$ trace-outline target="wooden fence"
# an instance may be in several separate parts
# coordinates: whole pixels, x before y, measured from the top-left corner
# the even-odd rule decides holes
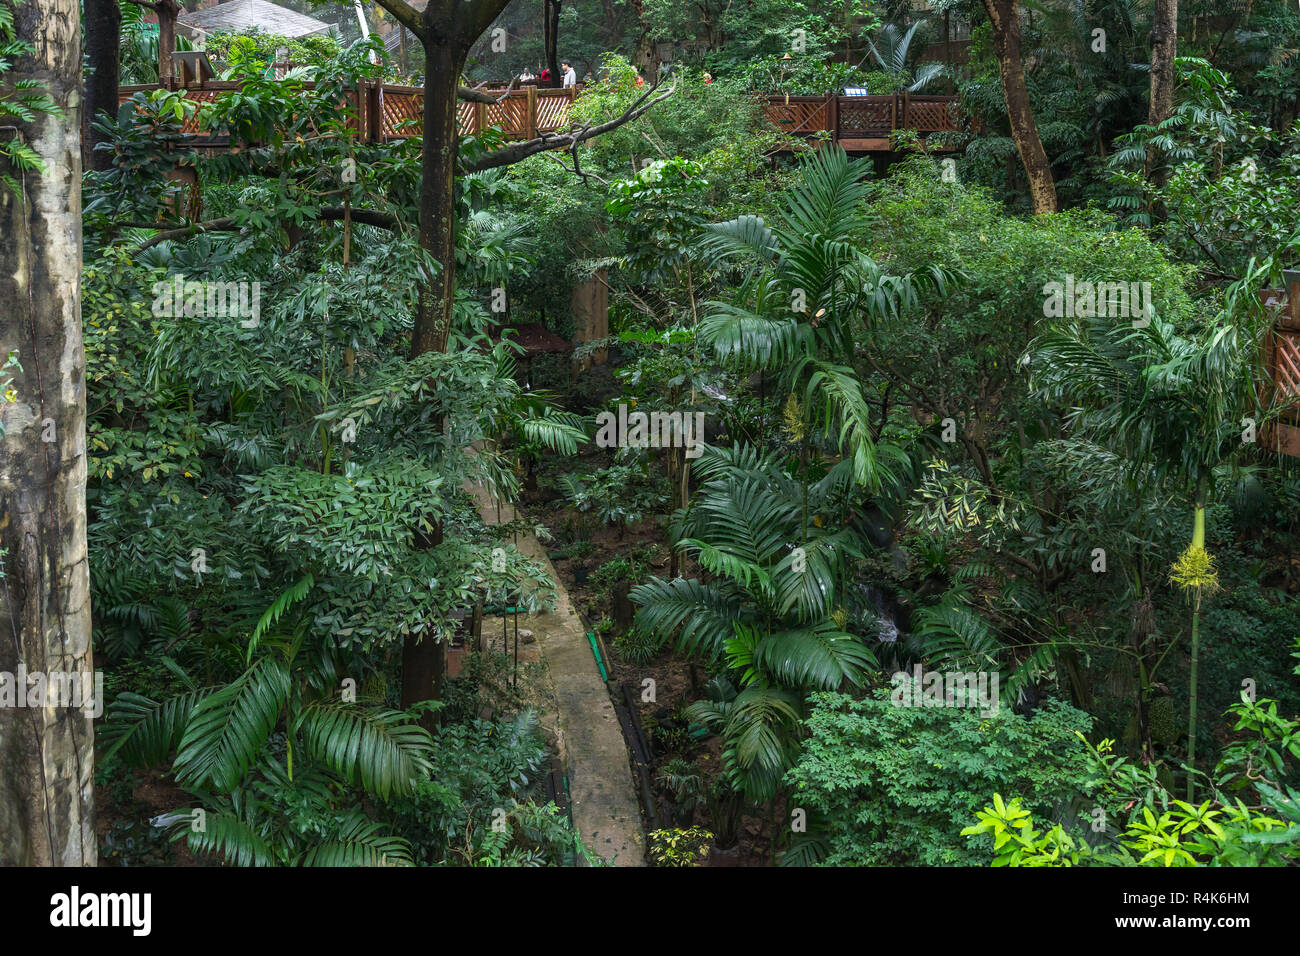
[[[819,97],[770,95],[759,97],[766,117],[780,130],[806,140],[826,132],[848,150],[886,150],[893,130],[913,129],[923,136],[956,129],[953,108],[956,96],[915,96],[905,93],[893,95],[844,96],[828,95]],[[510,91],[485,91],[502,97],[495,103],[460,102],[457,107],[460,133],[477,134],[491,127],[499,128],[509,141],[530,140],[543,133],[562,131],[569,128],[573,103],[581,89],[554,89],[530,86]],[[424,88],[361,81],[358,87],[345,93],[349,127],[357,131],[365,142],[384,142],[421,133]],[[187,98],[208,102],[242,87],[238,81],[209,81],[182,88]],[[121,103],[137,92],[154,90],[158,86],[125,86],[120,89]],[[185,131],[199,135],[197,124],[191,119]],[[214,139],[205,145],[221,149],[225,144]],[[313,89],[313,83],[303,82],[304,89]]]

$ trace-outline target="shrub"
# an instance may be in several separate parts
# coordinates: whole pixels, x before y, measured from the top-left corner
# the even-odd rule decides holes
[[[1028,718],[1003,707],[989,718],[970,708],[894,706],[888,688],[860,701],[839,693],[814,693],[807,728],[809,735],[799,761],[785,778],[794,788],[789,807],[807,809],[811,831],[786,855],[786,863],[822,862],[828,865],[979,865],[987,860],[987,847],[968,847],[959,832],[985,805],[989,791],[1017,796],[1041,817],[1080,792],[1087,778],[1087,749],[1077,734],[1089,731],[1091,717],[1061,702],[1050,702]]]
[[[651,859],[656,866],[673,867],[686,867],[698,865],[707,858],[713,834],[701,827],[691,827],[654,830],[649,833]]]

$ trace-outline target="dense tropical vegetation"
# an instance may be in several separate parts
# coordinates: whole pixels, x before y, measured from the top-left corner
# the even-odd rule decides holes
[[[362,38],[352,5],[290,3],[335,26],[327,35],[220,32],[176,49],[205,55],[223,92],[210,98],[159,81],[161,4],[96,0],[79,13],[67,0],[0,0],[0,863],[241,866],[693,866],[1292,866],[1300,864],[1300,480],[1293,443],[1300,372],[1287,373],[1300,304],[1300,16],[1293,3],[1101,0],[608,1],[384,0],[360,5],[374,34]],[[842,112],[867,93],[901,104],[946,96],[952,130],[893,129],[880,141],[783,129],[768,108],[822,97]],[[505,87],[568,62],[582,82],[556,132],[508,133]],[[22,704],[24,672],[102,674],[98,708]],[[630,847],[608,852],[588,823],[605,812],[583,776],[636,800]],[[366,91],[423,87],[422,113],[383,137],[367,130]],[[590,764],[590,727],[614,713],[630,758]],[[574,646],[589,667],[581,697],[571,671]]]

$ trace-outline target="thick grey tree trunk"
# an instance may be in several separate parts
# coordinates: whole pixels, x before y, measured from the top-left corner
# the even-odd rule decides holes
[[[80,320],[81,222],[80,207],[81,31],[77,0],[30,0],[15,7],[16,35],[34,45],[34,52],[18,59],[2,80],[38,79],[62,110],[62,115],[42,116],[0,134],[21,137],[46,163],[46,173],[19,172],[0,158],[0,169],[22,185],[17,195],[0,185],[0,363],[16,348],[22,368],[0,373],[0,382],[12,375],[13,401],[0,398],[4,436],[0,440],[0,549],[6,551],[0,589],[0,681],[24,668],[28,672],[84,674],[93,670],[86,532],[85,372]],[[0,865],[95,865],[96,858],[93,793],[92,721],[83,707],[15,706],[0,706]]]

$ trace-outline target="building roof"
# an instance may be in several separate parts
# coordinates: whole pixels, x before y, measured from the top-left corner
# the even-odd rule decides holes
[[[225,32],[244,34],[256,29],[261,32],[283,36],[291,39],[328,32],[330,25],[306,15],[264,0],[231,0],[202,10],[183,13],[178,17],[178,25],[188,36],[198,29],[206,33]]]

